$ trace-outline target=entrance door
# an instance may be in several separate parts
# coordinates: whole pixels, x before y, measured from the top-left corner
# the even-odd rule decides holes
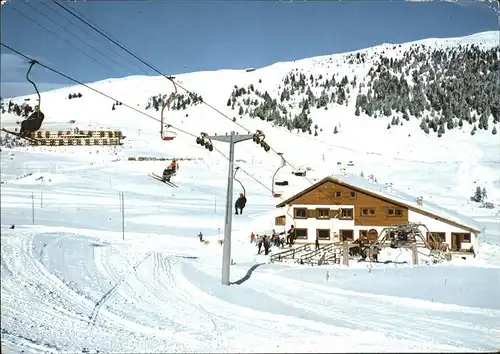
[[[461,238],[459,233],[452,233],[451,236],[451,249],[454,250],[460,250],[461,248]]]

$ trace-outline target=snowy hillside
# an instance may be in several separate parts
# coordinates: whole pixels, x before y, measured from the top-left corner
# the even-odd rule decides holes
[[[122,147],[22,147],[4,139],[1,154],[1,314],[2,352],[187,352],[270,352],[491,351],[500,349],[500,221],[500,166],[498,124],[498,91],[491,89],[498,49],[498,32],[488,32],[457,39],[432,39],[399,45],[388,44],[355,52],[279,63],[252,71],[226,70],[178,75],[175,81],[197,95],[189,95],[178,87],[178,95],[172,96],[174,87],[166,78],[141,76],[104,80],[89,86],[114,98],[114,101],[79,85],[42,93],[43,129],[108,128],[121,130],[126,137]],[[483,226],[477,258],[438,265],[408,266],[408,255],[396,249],[386,256],[390,263],[351,263],[349,270],[341,266],[310,267],[268,264],[268,256],[257,255],[255,246],[249,243],[249,232],[264,233],[274,228],[274,206],[282,200],[271,196],[271,177],[280,164],[279,151],[290,164],[281,170],[277,179],[290,181],[284,192],[287,196],[342,168],[355,175],[374,175],[379,183],[391,182],[394,188],[470,216]],[[222,248],[217,242],[223,235],[228,145],[213,141],[217,150],[211,152],[194,142],[200,132],[223,134],[231,131],[246,132],[263,131],[272,150],[268,152],[251,141],[238,143],[235,154],[241,180],[249,199],[243,215],[233,217],[231,287],[220,286]],[[148,172],[162,173],[165,161],[128,161],[128,157],[181,157],[176,190],[147,177]],[[21,120],[25,104],[36,105],[35,95],[4,100],[1,125],[11,130]],[[159,139],[159,105],[169,98],[167,122],[177,128],[178,137],[169,143]],[[492,209],[470,199],[477,187],[487,192],[483,201],[494,204]],[[471,71],[482,75],[482,83],[464,85],[457,73],[471,81]],[[295,168],[308,168],[307,178],[291,175]],[[409,98],[403,107],[393,99],[398,95]],[[230,118],[225,118],[203,103],[214,106]],[[457,61],[484,64],[454,66]],[[208,243],[200,243],[197,234],[201,231]],[[234,198],[242,189],[235,181]],[[422,71],[414,80],[412,70]],[[127,105],[151,116],[140,115]],[[470,116],[461,115],[468,108]]]

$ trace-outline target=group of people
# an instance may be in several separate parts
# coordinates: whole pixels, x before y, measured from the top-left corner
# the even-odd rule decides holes
[[[250,243],[256,243],[258,250],[258,254],[261,254],[262,250],[262,247],[264,247],[264,254],[268,256],[271,246],[271,245],[277,247],[284,248],[286,243],[290,247],[294,244],[295,236],[295,229],[293,225],[288,231],[284,231],[280,233],[276,232],[273,228],[271,235],[257,235],[253,231],[250,236]]]

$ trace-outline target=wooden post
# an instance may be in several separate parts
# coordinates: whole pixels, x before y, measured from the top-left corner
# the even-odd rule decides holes
[[[417,265],[418,263],[418,256],[417,247],[416,243],[412,243],[412,248],[411,246],[412,252],[412,263],[413,265]]]
[[[124,213],[124,192],[121,192],[121,202],[122,220],[122,239],[124,242],[125,238],[125,231],[124,224],[125,226]]]
[[[343,265],[348,266],[349,266],[349,246],[347,241],[343,241]]]
[[[34,209],[35,211],[34,204],[34,192],[31,193],[32,201],[32,223],[34,226],[35,222],[35,213]]]

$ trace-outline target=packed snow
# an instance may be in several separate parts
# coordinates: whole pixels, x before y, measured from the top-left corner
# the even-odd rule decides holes
[[[79,128],[120,128],[127,137],[123,147],[1,148],[1,302],[2,352],[425,352],[454,352],[491,351],[500,349],[500,191],[498,141],[488,132],[479,131],[473,138],[458,131],[446,133],[446,139],[432,138],[415,129],[408,138],[409,124],[400,130],[386,131],[385,124],[364,116],[343,118],[342,133],[329,139],[293,133],[255,119],[237,120],[252,132],[259,128],[266,133],[266,140],[294,166],[309,167],[308,178],[293,176],[290,165],[281,170],[278,178],[290,181],[288,190],[305,188],[327,175],[339,173],[341,167],[354,175],[375,175],[379,183],[393,183],[393,187],[470,217],[481,227],[480,246],[475,259],[411,266],[403,250],[390,250],[391,263],[350,263],[349,267],[269,263],[269,256],[258,254],[248,235],[272,231],[276,206],[282,199],[271,197],[271,179],[281,159],[250,141],[236,145],[236,164],[242,168],[238,176],[246,190],[248,202],[243,215],[233,215],[231,286],[221,285],[222,248],[218,241],[223,237],[227,166],[225,156],[196,145],[194,137],[180,133],[173,142],[160,141],[158,123],[121,106],[111,112],[112,102],[81,87],[82,99],[68,101],[66,97],[75,87],[43,93],[44,129],[67,129],[69,119],[75,119]],[[260,77],[270,82],[282,76],[281,66],[313,68],[319,60],[314,58],[294,63],[282,63],[248,73],[243,70],[178,75],[185,86],[202,95],[207,102],[225,103],[233,85],[254,82]],[[172,89],[163,78],[133,77],[101,81],[93,86],[130,105],[143,107],[149,96]],[[173,125],[197,135],[200,131],[223,134],[231,130],[247,133],[201,104],[186,111],[168,113]],[[149,172],[161,173],[166,161],[127,161],[130,156],[194,158],[180,161],[180,170],[173,180],[180,188],[174,189],[147,176]],[[477,186],[486,187],[493,209],[483,208],[469,199]],[[15,116],[2,115],[2,126],[14,126]],[[482,41],[489,36],[483,34],[460,39],[464,41]],[[227,155],[227,144],[214,142],[215,147]],[[376,132],[376,144],[365,138]],[[234,198],[242,189],[235,181]],[[207,242],[199,242],[200,231]]]

